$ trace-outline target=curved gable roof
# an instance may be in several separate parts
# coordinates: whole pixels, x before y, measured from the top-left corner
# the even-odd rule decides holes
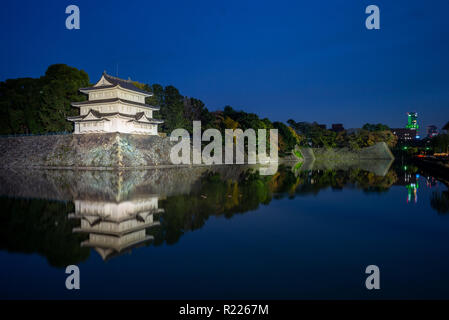
[[[102,77],[97,83],[97,84],[92,87],[82,88],[80,88],[80,91],[89,91],[93,90],[113,88],[117,86],[119,86],[124,89],[136,92],[150,96],[154,95],[153,94],[152,92],[149,92],[141,89],[135,86],[131,80],[126,80],[111,76],[103,72]]]
[[[123,88],[126,89],[140,93],[152,95],[152,93],[141,89],[137,87],[133,84],[131,80],[126,80],[115,77],[109,75],[104,72],[103,75],[105,79],[106,80],[110,83],[114,85],[118,85]]]

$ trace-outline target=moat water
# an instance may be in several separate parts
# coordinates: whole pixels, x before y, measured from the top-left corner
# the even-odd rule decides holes
[[[65,299],[117,298],[132,299],[338,299],[449,298],[449,196],[447,182],[410,165],[389,164],[384,168],[353,168],[345,170],[280,166],[275,175],[263,176],[248,168],[188,169],[113,172],[29,171],[15,170],[0,172],[0,298]],[[380,271],[380,290],[367,290],[365,286],[365,267],[376,264]],[[65,267],[76,264],[80,270],[80,290],[67,290]]]

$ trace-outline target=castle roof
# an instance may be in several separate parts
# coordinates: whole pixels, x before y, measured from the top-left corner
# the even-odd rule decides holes
[[[145,243],[155,239],[153,236],[147,235],[143,239],[139,239],[124,245],[118,246],[108,247],[101,243],[96,243],[90,240],[83,241],[81,244],[82,247],[90,247],[94,248],[104,261],[107,261],[111,259],[122,255],[131,252],[132,250],[141,246]]]
[[[71,105],[75,107],[98,104],[106,103],[110,103],[121,102],[126,104],[130,104],[138,106],[143,107],[149,108],[153,110],[158,110],[161,108],[160,107],[138,102],[133,101],[119,98],[110,98],[110,99],[90,100],[78,102],[72,102]]]
[[[104,229],[106,230],[101,229],[101,220],[100,223],[90,227],[81,227],[73,228],[72,233],[86,233],[103,235],[107,235],[117,237],[122,237],[128,234],[143,230],[150,228],[154,226],[160,226],[160,221],[151,222],[147,222],[122,230],[119,227],[118,230],[110,229]],[[119,226],[123,222],[115,223],[115,226]]]
[[[97,83],[97,84],[92,87],[80,88],[80,91],[91,91],[95,90],[113,88],[119,86],[124,89],[130,90],[136,92],[150,96],[154,95],[152,93],[141,89],[135,86],[132,80],[128,79],[128,80],[123,79],[109,75],[105,72],[103,72],[102,77]],[[104,79],[106,81],[101,81]]]
[[[93,121],[100,121],[102,120],[109,121],[108,117],[117,116],[123,117],[125,118],[129,118],[129,121],[134,121],[142,123],[161,124],[165,121],[159,119],[149,118],[145,116],[144,112],[140,112],[135,114],[126,114],[118,112],[106,113],[101,113],[95,110],[91,110],[85,115],[70,117],[67,119],[70,121],[76,121],[80,122]]]

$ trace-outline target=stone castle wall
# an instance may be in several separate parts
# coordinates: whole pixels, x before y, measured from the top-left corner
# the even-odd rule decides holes
[[[170,142],[168,137],[136,135],[119,133],[100,133],[100,134],[66,135],[32,136],[0,138],[0,168],[31,168],[35,167],[44,168],[92,168],[101,169],[131,167],[148,167],[166,165],[170,165],[170,149],[175,142]]]
[[[374,145],[357,150],[352,150],[348,148],[307,148],[301,147],[299,150],[304,159],[304,163],[300,170],[346,170],[358,168],[372,172],[380,176],[384,176],[395,159],[388,146],[385,142],[380,142]]]
[[[335,163],[336,162],[344,162],[346,163],[354,161],[367,160],[394,160],[394,157],[388,146],[385,142],[379,142],[372,146],[367,147],[357,150],[352,150],[348,148],[307,148],[301,147],[299,150],[304,158],[304,159],[313,161],[322,162],[330,161]]]

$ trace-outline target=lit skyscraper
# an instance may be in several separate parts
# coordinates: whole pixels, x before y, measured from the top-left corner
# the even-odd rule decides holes
[[[408,112],[407,115],[408,115],[408,119],[406,127],[408,129],[416,131],[415,138],[419,139],[418,131],[419,127],[417,120],[418,116],[418,113],[416,112]]]
[[[408,122],[406,126],[407,129],[417,130],[419,129],[418,122],[417,124],[418,113],[416,112],[409,112],[407,113],[408,117]]]

